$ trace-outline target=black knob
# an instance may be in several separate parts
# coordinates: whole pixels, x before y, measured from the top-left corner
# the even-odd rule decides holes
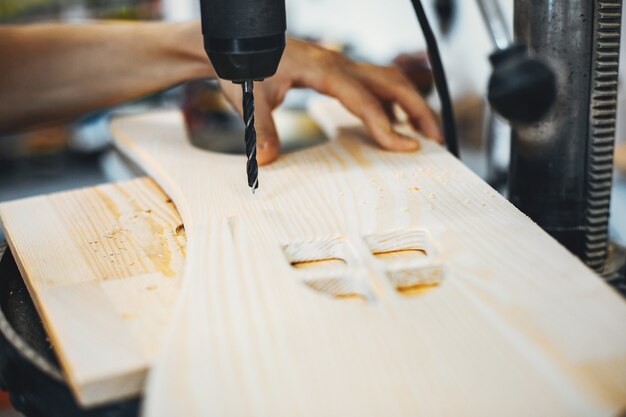
[[[529,56],[525,45],[516,44],[506,49],[498,51],[490,56],[490,60],[494,70],[489,82],[488,100],[495,111],[512,123],[523,124],[529,124],[541,121],[548,113],[555,104],[557,95],[556,78],[553,71],[544,63]]]

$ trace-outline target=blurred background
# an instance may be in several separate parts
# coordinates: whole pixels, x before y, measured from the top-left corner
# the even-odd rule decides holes
[[[202,80],[171,88],[121,106],[86,115],[70,125],[54,126],[0,138],[0,201],[123,179],[136,175],[111,149],[108,121],[113,114],[143,111],[154,107],[179,107],[183,109],[194,141],[210,148],[226,152],[242,151],[240,119],[228,107],[213,83]],[[484,97],[490,68],[487,58],[493,49],[475,2],[468,0],[425,0],[425,6],[438,36],[452,94],[459,128],[463,162],[504,194],[509,151],[508,126],[490,114]],[[312,40],[344,52],[352,58],[380,64],[400,66],[426,96],[435,111],[439,107],[425,53],[425,44],[409,1],[357,0],[287,0],[288,29],[291,36]],[[23,24],[50,21],[78,23],[99,19],[149,20],[180,21],[199,18],[199,0],[0,0],[0,24]],[[316,95],[309,91],[294,91],[289,94],[284,105],[275,115],[285,150],[293,150],[304,144],[320,143],[326,139],[306,113],[307,102]],[[611,232],[616,241],[626,245],[626,182],[624,172],[618,171],[616,175]],[[622,143],[620,158],[624,158],[624,116],[618,118],[618,142]],[[0,417],[13,416],[5,397],[0,394]],[[512,20],[513,0],[500,0],[506,15]],[[620,105],[620,116],[626,108]],[[625,100],[620,93],[620,104]]]
[[[146,110],[153,107],[183,107],[195,142],[202,143],[215,150],[236,152],[241,150],[241,124],[216,91],[215,85],[202,81],[176,87],[125,105],[88,115],[68,126],[58,126],[0,138],[0,201],[125,178],[131,174],[110,150],[110,136],[107,125],[111,114]],[[432,79],[425,53],[425,43],[409,1],[351,0],[287,0],[288,29],[291,36],[313,40],[343,52],[353,58],[383,65],[394,64],[400,66],[429,99],[433,108],[438,109],[437,95],[432,94]],[[425,0],[425,6],[438,33],[456,109],[464,150],[464,160],[483,177],[492,177],[495,185],[503,184],[507,157],[506,127],[500,130],[504,139],[497,151],[503,158],[496,164],[488,164],[482,143],[482,133],[486,118],[483,96],[490,69],[487,59],[492,47],[476,6],[472,1],[444,0]],[[50,20],[77,23],[98,19],[155,20],[181,21],[199,18],[199,0],[0,0],[0,24],[33,23]],[[306,117],[306,102],[316,95],[309,91],[296,91],[289,94],[285,104],[276,114],[279,132],[287,150],[324,141],[320,133]],[[508,16],[512,15],[512,0],[501,0]],[[222,139],[214,143],[210,137]]]

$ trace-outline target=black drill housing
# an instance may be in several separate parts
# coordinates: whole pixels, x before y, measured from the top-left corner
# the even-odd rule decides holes
[[[286,21],[285,0],[200,0],[201,7],[202,27],[205,49],[219,78],[239,82],[250,80],[262,80],[275,74],[284,50],[286,42]]]

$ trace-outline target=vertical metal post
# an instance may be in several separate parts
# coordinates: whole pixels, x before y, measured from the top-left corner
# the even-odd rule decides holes
[[[547,119],[532,126],[515,126],[513,130],[509,189],[511,201],[570,250],[597,271],[601,273],[607,255],[609,210],[614,139],[621,13],[622,0],[515,0],[515,33],[518,40],[527,44],[533,54],[549,63],[557,75],[558,89],[557,105]]]
[[[584,259],[589,266],[598,272],[610,272],[604,269],[608,248],[608,230],[612,182],[618,85],[622,0],[596,0],[594,6],[594,42],[592,52],[590,122],[587,171],[587,223]]]
[[[489,34],[496,48],[501,50],[505,49],[511,45],[511,36],[507,21],[501,8],[498,0],[477,0],[478,7],[482,15]]]

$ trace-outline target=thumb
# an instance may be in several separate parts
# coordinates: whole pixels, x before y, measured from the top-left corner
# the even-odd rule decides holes
[[[279,155],[280,144],[275,124],[272,115],[272,107],[263,95],[258,95],[255,107],[255,125],[257,136],[257,160],[260,165],[265,165],[274,161]]]
[[[274,161],[277,157],[279,153],[279,141],[277,131],[273,120],[272,113],[273,107],[270,103],[266,94],[262,88],[257,88],[254,93],[255,97],[255,128],[257,135],[257,160],[260,165],[265,165]],[[220,80],[220,87],[226,98],[237,111],[242,115],[242,95],[241,86],[236,84]]]

